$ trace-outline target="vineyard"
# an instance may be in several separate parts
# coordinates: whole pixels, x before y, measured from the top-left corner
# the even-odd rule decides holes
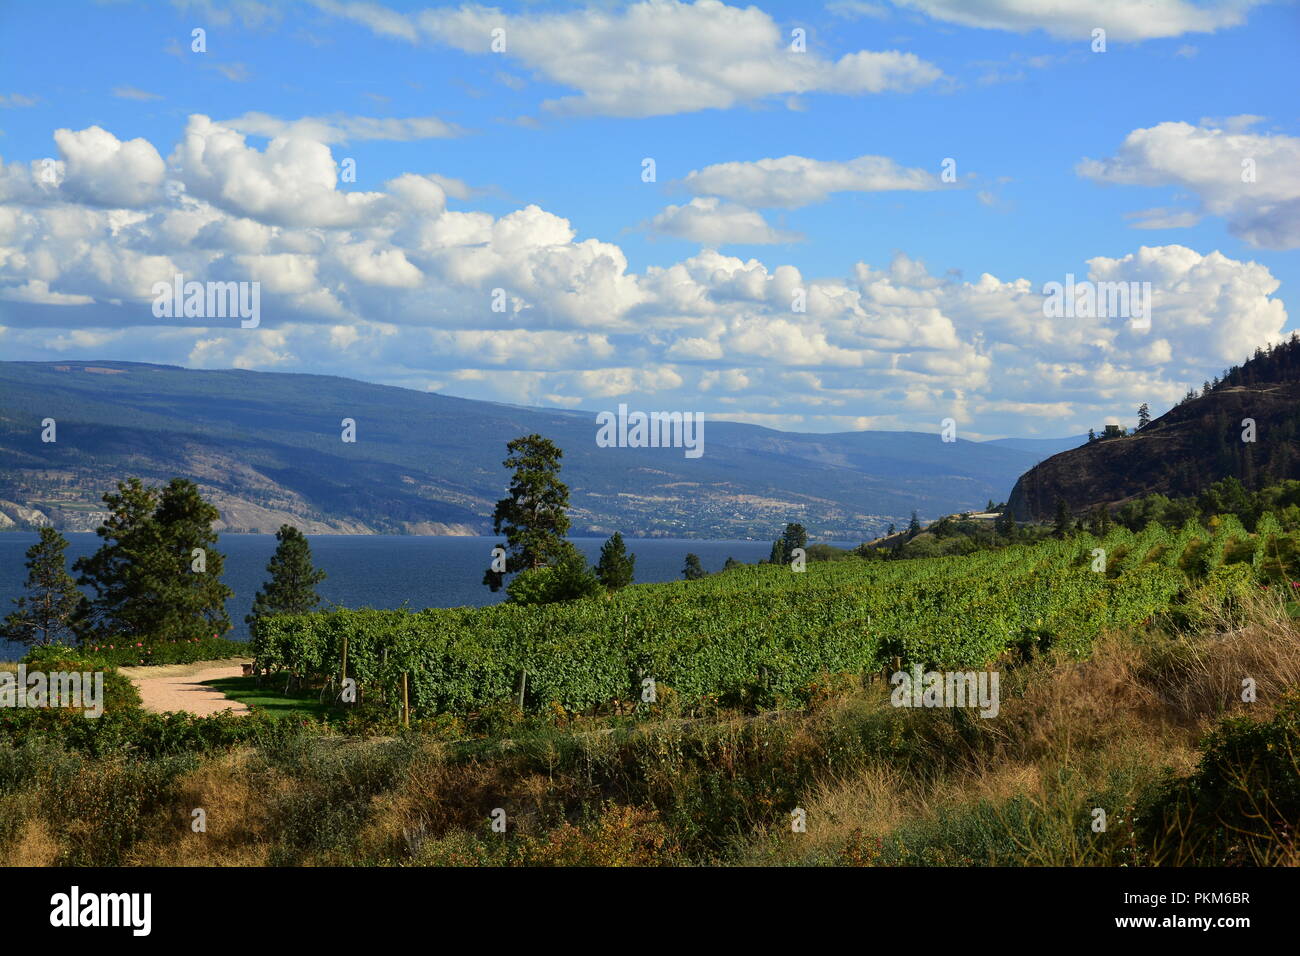
[[[594,713],[614,702],[638,701],[645,678],[684,704],[779,704],[796,699],[825,675],[871,675],[895,660],[937,669],[971,669],[1053,649],[1082,656],[1104,629],[1129,627],[1160,617],[1193,624],[1205,608],[1229,606],[1259,586],[1289,587],[1300,562],[1300,541],[1266,515],[1253,536],[1231,515],[1171,532],[1155,524],[1138,534],[1119,529],[1102,540],[1087,535],[933,560],[813,562],[802,574],[778,565],[744,566],[697,581],[634,586],[609,597],[538,606],[404,610],[361,609],[271,618],[261,622],[253,639],[258,665],[312,683],[354,677],[365,699],[398,705],[406,693],[412,715],[465,714],[514,700],[528,713]]]

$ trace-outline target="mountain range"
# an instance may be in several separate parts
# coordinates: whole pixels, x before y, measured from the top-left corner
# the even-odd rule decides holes
[[[869,431],[826,434],[791,433],[739,422],[707,421],[703,456],[688,459],[681,448],[599,448],[594,412],[520,407],[319,375],[238,370],[204,370],[109,360],[56,363],[0,362],[0,527],[30,527],[47,522],[68,530],[91,530],[103,517],[100,495],[126,476],[159,483],[176,476],[192,478],[220,510],[222,531],[273,531],[286,522],[313,533],[490,534],[492,507],[506,491],[505,442],[524,434],[541,433],[564,449],[561,477],[571,488],[573,533],[712,538],[771,538],[789,521],[801,521],[814,536],[843,540],[870,539],[917,510],[922,518],[981,508],[990,500],[1004,501],[1017,478],[1036,462],[1083,442],[1084,438],[944,442],[937,433]],[[355,442],[343,441],[343,419],[355,421]]]

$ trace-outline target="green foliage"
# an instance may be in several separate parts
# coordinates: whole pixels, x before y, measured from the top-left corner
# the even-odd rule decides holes
[[[157,491],[144,485],[137,477],[117,484],[117,492],[104,493],[103,501],[110,514],[95,532],[104,542],[95,554],[77,560],[72,569],[81,573],[78,583],[91,586],[96,594],[79,611],[77,626],[82,640],[107,640],[115,634],[120,642],[149,639],[156,613],[150,587],[152,570],[149,563],[157,548],[157,535],[153,517],[158,501]]]
[[[0,637],[26,644],[46,644],[58,642],[72,635],[71,622],[82,600],[82,596],[73,579],[66,571],[65,550],[69,542],[51,526],[40,528],[40,538],[26,552],[28,575],[23,586],[30,592],[13,600],[16,609],[5,618],[0,628]]]
[[[852,560],[854,552],[823,543],[817,543],[806,546],[806,557],[808,562]]]
[[[616,531],[602,547],[596,570],[596,574],[602,584],[610,591],[618,590],[634,582],[635,555],[627,553],[622,534]]]
[[[682,574],[684,579],[688,581],[693,581],[701,579],[707,576],[707,572],[703,568],[698,555],[692,553],[688,553],[685,559],[685,563]]]
[[[592,597],[600,593],[604,586],[599,578],[587,565],[582,553],[569,542],[565,541],[559,549],[554,565],[527,569],[518,574],[506,588],[509,602],[516,604],[546,604]]]
[[[794,550],[800,548],[806,549],[807,543],[807,532],[802,524],[794,523],[787,523],[780,541],[781,551],[781,563],[789,564],[793,559]]]
[[[211,526],[219,517],[218,510],[199,496],[197,486],[185,479],[174,479],[160,492],[135,479],[119,483],[117,492],[103,495],[111,515],[96,532],[105,542],[95,554],[78,560],[73,568],[81,573],[78,583],[92,586],[96,595],[79,610],[77,624],[82,641],[98,644],[127,644],[193,640],[224,633],[231,628],[224,602],[233,593],[221,581],[224,559],[214,546],[218,538]]]
[[[344,636],[348,639],[349,667],[373,699],[400,700],[401,673],[410,674],[412,705],[416,715],[470,714],[514,699],[520,672],[528,672],[525,713],[596,713],[613,701],[637,699],[640,674],[652,676],[688,709],[706,708],[718,702],[750,707],[797,701],[822,675],[872,673],[894,657],[941,670],[993,665],[1004,655],[1032,654],[1051,648],[1082,657],[1103,629],[1133,627],[1183,606],[1182,599],[1200,589],[1218,601],[1235,601],[1253,584],[1249,561],[1236,561],[1217,577],[1189,578],[1190,559],[1169,557],[1170,547],[1196,549],[1202,538],[1173,536],[1158,526],[1137,537],[1122,528],[1101,542],[1087,536],[916,561],[838,561],[810,563],[803,575],[767,563],[737,574],[627,588],[606,600],[406,611],[350,610],[267,619],[254,642],[259,664],[307,677],[337,673]],[[1118,556],[1106,574],[1092,571],[1092,550],[1097,545]]]
[[[505,575],[552,565],[561,557],[570,523],[568,515],[569,489],[558,477],[563,452],[554,443],[538,434],[531,434],[510,441],[507,445],[509,454],[502,464],[514,471],[509,489],[509,496],[498,501],[493,516],[494,533],[505,535],[507,553],[504,573],[488,569],[483,580],[494,592],[500,589]]]
[[[26,665],[28,671],[39,670],[47,673],[60,671],[85,673],[104,672],[104,693],[103,702],[105,713],[136,710],[140,705],[141,698],[133,683],[126,677],[118,673],[114,666],[95,655],[61,644],[35,646],[24,657],[22,663]],[[85,719],[78,710],[53,710],[53,712],[67,718],[77,717]]]
[[[1161,862],[1184,863],[1194,859],[1198,864],[1219,866],[1277,864],[1285,861],[1265,858],[1268,847],[1295,843],[1294,829],[1300,818],[1300,695],[1292,692],[1270,716],[1260,719],[1247,716],[1224,718],[1205,741],[1203,754],[1194,774],[1169,781],[1142,814],[1137,828],[1147,841],[1157,846]]]
[[[81,651],[89,658],[105,664],[120,666],[136,666],[182,664],[230,659],[250,656],[251,649],[248,643],[212,636],[179,640],[167,640],[149,643],[141,642],[120,643],[115,639],[103,644],[87,642],[81,645]]]
[[[250,615],[245,618],[252,629],[260,618],[281,613],[306,613],[314,610],[321,600],[314,587],[326,578],[326,574],[313,566],[309,541],[296,527],[284,524],[277,533],[277,548],[266,568],[271,577],[255,597]]]
[[[1056,504],[1056,511],[1053,529],[1054,536],[1062,539],[1070,536],[1072,530],[1070,509],[1066,501],[1058,497]]]

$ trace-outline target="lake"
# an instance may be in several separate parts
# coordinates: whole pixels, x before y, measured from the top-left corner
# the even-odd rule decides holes
[[[309,537],[314,563],[329,575],[317,589],[324,603],[348,607],[395,608],[407,603],[411,608],[489,605],[504,600],[504,591],[493,595],[481,582],[493,548],[503,543],[499,537],[320,535]],[[657,582],[680,579],[686,553],[695,552],[708,572],[720,570],[728,556],[751,563],[769,556],[771,541],[660,539],[625,539],[630,552],[636,555],[636,582]],[[234,629],[227,636],[240,641],[249,638],[243,618],[249,613],[255,593],[267,578],[265,568],[276,546],[275,535],[235,534],[221,536],[217,549],[226,556],[223,580],[235,593],[226,606]],[[39,538],[35,532],[0,533],[0,618],[12,610],[11,599],[23,593],[25,551]],[[69,572],[74,559],[95,552],[101,540],[92,532],[66,534]],[[594,565],[604,538],[573,538],[573,542]],[[16,660],[23,652],[19,645],[0,640],[0,660]],[[858,542],[829,542],[842,547],[855,547]]]

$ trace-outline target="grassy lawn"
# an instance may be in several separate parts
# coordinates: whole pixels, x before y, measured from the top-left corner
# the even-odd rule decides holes
[[[320,703],[316,692],[308,692],[298,695],[286,695],[278,688],[283,686],[283,679],[265,678],[262,686],[257,686],[257,678],[240,676],[203,681],[203,685],[215,688],[229,698],[252,707],[259,707],[272,716],[311,718],[323,717],[338,712],[338,707]]]

